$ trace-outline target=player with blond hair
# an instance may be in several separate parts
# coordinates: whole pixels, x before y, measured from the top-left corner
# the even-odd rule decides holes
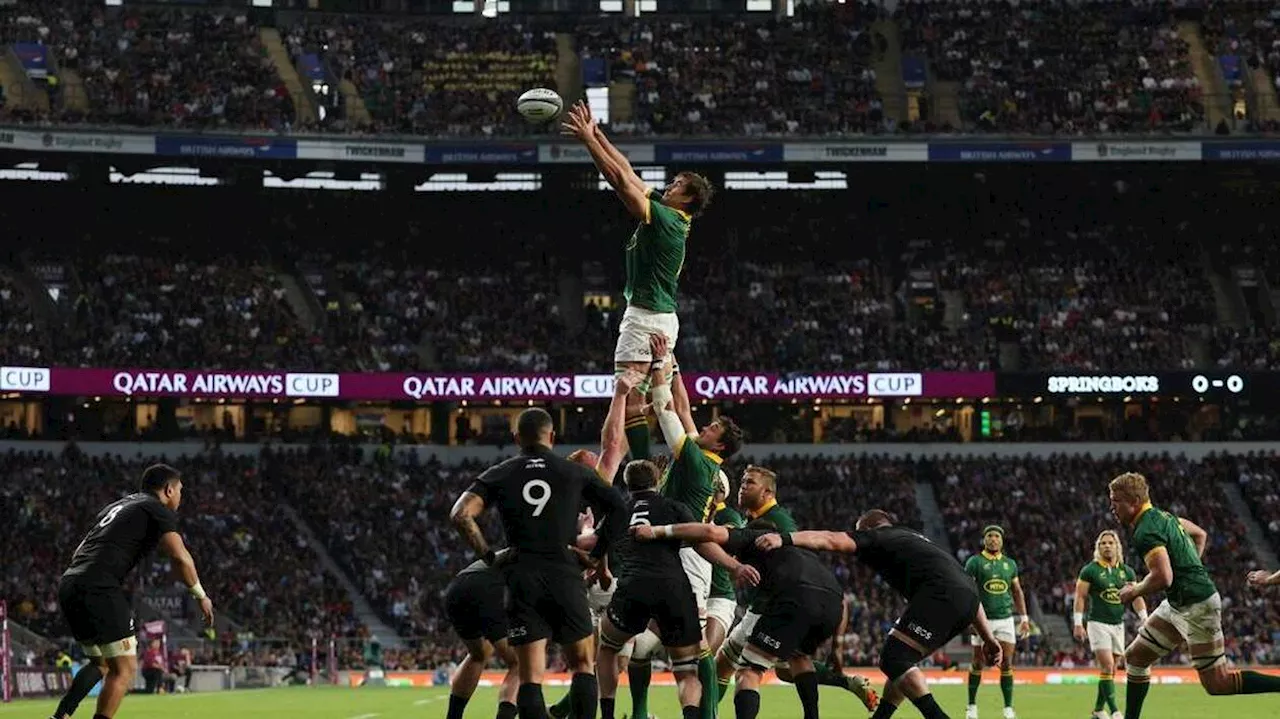
[[[1087,639],[1098,663],[1100,674],[1093,714],[1094,719],[1123,719],[1116,702],[1114,680],[1116,661],[1124,652],[1124,606],[1119,599],[1120,589],[1126,584],[1134,581],[1136,577],[1134,569],[1123,562],[1123,549],[1118,532],[1104,529],[1097,537],[1092,561],[1081,568],[1076,585],[1073,618],[1073,633],[1076,640],[1082,642]],[[1146,622],[1147,616],[1145,601],[1140,596],[1132,603],[1140,622]],[[1086,617],[1085,605],[1088,600],[1087,630],[1084,622]]]
[[[1166,597],[1150,615],[1126,650],[1127,685],[1125,719],[1140,719],[1150,680],[1150,667],[1186,640],[1201,683],[1210,695],[1224,695],[1280,692],[1280,678],[1253,671],[1232,670],[1227,664],[1221,620],[1222,601],[1201,560],[1208,538],[1204,528],[1152,505],[1147,479],[1140,473],[1128,472],[1115,477],[1109,484],[1109,499],[1115,517],[1132,532],[1131,543],[1149,571],[1140,583],[1129,583],[1120,589],[1118,599],[1123,604],[1162,591]]]

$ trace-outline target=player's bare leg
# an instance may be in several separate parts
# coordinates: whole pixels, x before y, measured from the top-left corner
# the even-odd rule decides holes
[[[699,660],[704,654],[699,644],[680,647],[666,647],[667,653],[677,685],[683,719],[696,719],[700,713],[700,705],[703,693],[703,683],[699,676]]]
[[[459,665],[450,683],[450,693],[448,701],[447,719],[462,719],[466,706],[478,685],[484,669],[494,652],[493,644],[483,638],[463,640],[468,654]]]
[[[519,684],[516,703],[520,719],[545,719],[547,713],[542,688],[542,684],[546,669],[546,648],[547,640],[542,639],[515,647],[518,665]]]
[[[1016,715],[1013,708],[1013,690],[1014,686],[1013,663],[1016,647],[1013,643],[1001,642],[1002,656],[1000,667],[1000,684],[1004,704],[1003,715],[1004,719],[1015,719]]]
[[[103,684],[98,700],[95,716],[109,719],[115,715],[124,697],[132,687],[137,671],[137,659],[135,655],[106,657],[107,671],[103,679]]]
[[[89,657],[89,662],[76,673],[69,688],[52,716],[52,719],[69,719],[75,712],[80,704],[93,688],[106,674],[108,670],[106,660],[100,656]]]
[[[820,686],[830,686],[839,688],[854,694],[863,704],[868,711],[874,711],[880,700],[869,679],[861,675],[848,675],[826,663],[818,662],[812,662],[814,672]],[[794,678],[799,672],[794,667],[787,664],[775,666],[775,674],[779,680],[790,683],[796,683]]]
[[[1095,719],[1110,719],[1117,710],[1115,703],[1114,682],[1114,676],[1116,668],[1116,657],[1110,649],[1101,649],[1094,652],[1099,669],[1100,676],[1093,715]]]
[[[977,719],[978,715],[976,699],[982,680],[982,673],[985,667],[985,659],[982,646],[972,647],[973,652],[968,683],[968,703],[966,709],[966,719]]]
[[[648,459],[650,455],[650,434],[648,422],[645,412],[646,395],[648,391],[648,380],[646,379],[639,392],[631,392],[627,398],[624,423],[625,433],[632,459]],[[650,371],[650,362],[619,362],[615,364],[615,374],[621,374],[630,371],[636,371],[647,377]]]
[[[575,719],[594,719],[597,715],[598,685],[595,673],[595,660],[593,636],[587,635],[580,640],[562,645],[567,670],[571,675],[570,693],[571,713]],[[538,719],[545,719],[545,711]]]
[[[515,719],[518,712],[516,703],[519,685],[519,662],[515,652],[506,639],[502,639],[495,646],[495,651],[498,656],[507,666],[507,671],[499,690],[499,703],[497,711],[497,719]]]

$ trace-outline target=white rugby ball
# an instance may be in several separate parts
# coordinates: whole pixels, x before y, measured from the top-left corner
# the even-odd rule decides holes
[[[536,88],[527,91],[520,96],[517,101],[517,108],[521,115],[531,122],[545,122],[553,119],[559,115],[563,108],[563,100],[554,90],[543,88]]]

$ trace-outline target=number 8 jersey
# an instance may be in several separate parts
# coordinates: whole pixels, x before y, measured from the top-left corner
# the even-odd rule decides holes
[[[578,515],[583,502],[590,504],[599,516],[606,516],[606,534],[614,535],[625,525],[627,506],[616,490],[602,482],[593,470],[555,455],[549,448],[539,446],[489,468],[478,477],[467,490],[483,499],[486,505],[497,509],[501,518],[508,546],[515,549],[515,561],[540,560],[576,566],[576,561],[568,547],[576,541]],[[600,541],[607,541],[603,534]]]
[[[104,507],[95,518],[95,523],[77,548],[63,576],[72,577],[82,586],[120,587],[126,575],[148,554],[154,550],[163,534],[177,531],[177,516],[152,493],[135,493]]]

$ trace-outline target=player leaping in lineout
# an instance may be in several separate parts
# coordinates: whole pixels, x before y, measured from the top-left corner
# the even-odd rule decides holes
[[[605,136],[585,103],[579,102],[569,110],[562,126],[564,134],[573,136],[584,144],[600,172],[613,188],[628,211],[639,223],[625,244],[626,276],[624,295],[627,302],[615,350],[615,373],[630,369],[649,374],[651,362],[664,361],[667,357],[653,357],[650,345],[650,334],[664,334],[669,340],[668,354],[674,351],[679,333],[677,310],[677,285],[685,260],[686,246],[692,220],[707,209],[715,190],[707,177],[691,172],[680,172],[661,193],[647,186],[632,168],[628,160]],[[629,398],[627,409],[627,437],[633,459],[648,459],[649,429],[644,414],[643,396],[648,388],[643,386],[640,393]]]
[[[1149,687],[1151,667],[1185,640],[1202,685],[1210,695],[1224,695],[1280,692],[1280,678],[1254,671],[1234,670],[1228,666],[1221,620],[1222,600],[1201,559],[1209,539],[1205,530],[1186,519],[1152,507],[1147,479],[1140,473],[1130,472],[1117,476],[1109,484],[1110,503],[1115,517],[1133,532],[1131,542],[1137,554],[1142,557],[1149,572],[1140,583],[1129,583],[1120,589],[1118,599],[1123,604],[1162,591],[1166,597],[1148,617],[1125,652],[1127,682],[1125,719],[1139,719]]]

